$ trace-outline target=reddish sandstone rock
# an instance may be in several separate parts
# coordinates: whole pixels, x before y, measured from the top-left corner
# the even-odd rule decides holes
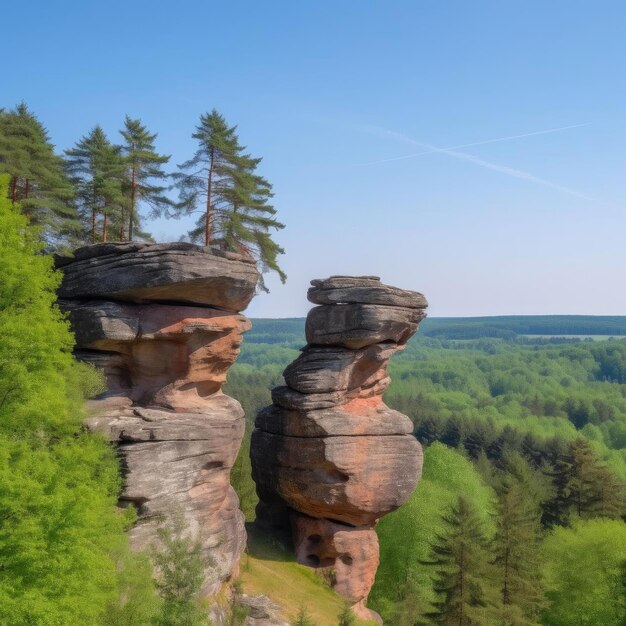
[[[116,443],[125,479],[120,504],[137,508],[138,522],[130,531],[131,547],[137,551],[159,546],[158,533],[160,526],[182,527],[182,534],[200,545],[205,571],[204,592],[213,593],[236,572],[246,541],[244,522],[236,494],[230,486],[230,473],[244,433],[244,414],[238,402],[220,393],[228,371],[239,353],[243,334],[251,324],[239,311],[246,307],[253,294],[259,277],[253,264],[238,256],[187,244],[147,244],[134,242],[123,244],[100,244],[79,249],[73,258],[60,261],[64,274],[59,305],[67,312],[77,340],[77,356],[105,370],[108,390],[104,397],[90,403],[89,427]]]
[[[101,363],[97,363],[98,356],[91,358],[105,370],[109,390],[114,393],[123,393],[141,405],[156,404],[178,410],[202,409],[204,398],[218,392],[225,381],[227,372],[238,356],[242,340],[242,334],[250,328],[250,321],[241,314],[206,308],[155,304],[139,305],[92,301],[62,301],[58,304],[67,312],[80,349],[99,352]]]
[[[421,446],[412,435],[384,435],[312,437],[302,438],[277,435],[257,429],[253,434],[252,448],[253,474],[255,481],[275,490],[276,494],[290,507],[310,516],[333,519],[352,525],[374,524],[380,517],[394,510],[406,501],[414,489],[420,474],[422,462]]]
[[[297,562],[317,569],[326,570],[330,578],[335,580],[334,589],[349,601],[355,613],[362,619],[380,621],[378,615],[364,606],[374,581],[379,562],[379,550],[377,533],[371,527],[353,527],[344,525],[324,519],[318,519],[292,513],[291,518],[292,522],[294,546]]]
[[[426,300],[421,294],[384,285],[375,277],[341,277],[312,281],[308,299],[320,305],[310,310],[306,324],[307,345],[300,356],[284,371],[285,385],[272,390],[273,405],[258,413],[251,445],[253,475],[260,500],[257,510],[257,524],[269,530],[283,531],[291,527],[297,559],[305,565],[332,571],[334,589],[350,601],[354,613],[363,619],[374,619],[380,623],[380,618],[366,607],[367,596],[373,583],[378,563],[378,544],[373,526],[379,518],[402,505],[413,491],[421,473],[422,450],[414,435],[410,419],[384,405],[382,397],[390,382],[386,367],[392,355],[403,348],[425,315]]]

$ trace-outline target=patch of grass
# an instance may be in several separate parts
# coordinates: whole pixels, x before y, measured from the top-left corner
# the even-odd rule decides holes
[[[252,595],[265,595],[284,608],[284,618],[290,622],[295,620],[301,607],[305,607],[316,626],[335,626],[338,622],[338,618],[344,606],[344,600],[327,586],[322,579],[312,569],[296,563],[291,550],[279,541],[265,536],[252,525],[248,525],[248,551],[242,558],[240,582],[245,593]],[[371,622],[356,621],[355,626],[371,626]]]

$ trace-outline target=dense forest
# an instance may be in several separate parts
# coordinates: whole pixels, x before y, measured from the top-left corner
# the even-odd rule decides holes
[[[381,564],[369,603],[391,624],[405,625],[458,623],[562,626],[574,624],[621,625],[626,618],[626,538],[624,486],[626,467],[626,341],[618,339],[595,341],[563,335],[597,336],[624,326],[625,318],[552,317],[498,318],[499,328],[511,338],[493,338],[493,319],[429,320],[390,366],[392,382],[384,400],[413,419],[416,435],[426,448],[424,476],[408,504],[380,521]],[[258,409],[270,403],[269,388],[282,382],[281,372],[304,344],[302,319],[253,320],[253,330],[247,335],[240,358],[229,374],[228,391],[243,402],[250,426]],[[256,501],[245,444],[233,475],[247,517],[253,520]],[[464,595],[462,578],[467,577],[470,593]],[[472,336],[476,339],[443,338],[448,331],[453,337]],[[459,614],[472,621],[459,622]]]

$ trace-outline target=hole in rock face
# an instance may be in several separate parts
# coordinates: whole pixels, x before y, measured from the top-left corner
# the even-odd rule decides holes
[[[348,482],[350,476],[334,468],[316,468],[312,473],[313,479],[319,483],[324,484],[339,484]]]
[[[309,554],[311,555],[307,555],[306,559],[309,565],[313,567],[319,567],[320,565],[320,559],[317,555],[313,554]]]
[[[353,563],[353,558],[350,556],[346,554],[347,555],[342,555],[340,558],[343,564],[344,563],[346,565],[352,565]]]
[[[313,534],[308,537],[308,541],[313,544],[318,544],[321,542],[322,538],[321,536],[317,534]]]

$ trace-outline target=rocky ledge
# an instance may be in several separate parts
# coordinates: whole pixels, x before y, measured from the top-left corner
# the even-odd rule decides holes
[[[108,392],[92,403],[88,425],[117,443],[125,481],[120,504],[136,506],[139,519],[130,533],[132,549],[141,550],[158,544],[158,530],[161,525],[182,526],[185,536],[200,543],[205,567],[205,593],[210,594],[235,573],[246,542],[244,519],[230,483],[230,472],[244,434],[244,415],[239,403],[220,392],[228,370],[238,356],[243,334],[251,324],[241,313],[254,295],[259,276],[253,263],[245,257],[184,243],[154,244],[135,243],[99,244],[78,249],[72,258],[57,259],[65,276],[59,292],[61,308],[67,312],[76,338],[76,356],[101,368],[106,376]]]
[[[254,478],[260,500],[257,510],[257,524],[271,532],[291,531],[297,560],[313,568],[328,570],[336,591],[347,598],[359,618],[381,620],[365,606],[379,562],[378,540],[373,527],[379,518],[402,505],[413,491],[421,473],[422,452],[409,418],[385,405],[382,397],[390,382],[386,369],[390,358],[405,345],[425,316],[427,302],[422,294],[385,285],[376,277],[353,277],[338,276],[313,281],[307,297],[316,305],[308,314],[306,325],[307,345],[297,359],[284,371],[285,385],[272,390],[273,405],[261,411],[257,417],[251,451]]]

